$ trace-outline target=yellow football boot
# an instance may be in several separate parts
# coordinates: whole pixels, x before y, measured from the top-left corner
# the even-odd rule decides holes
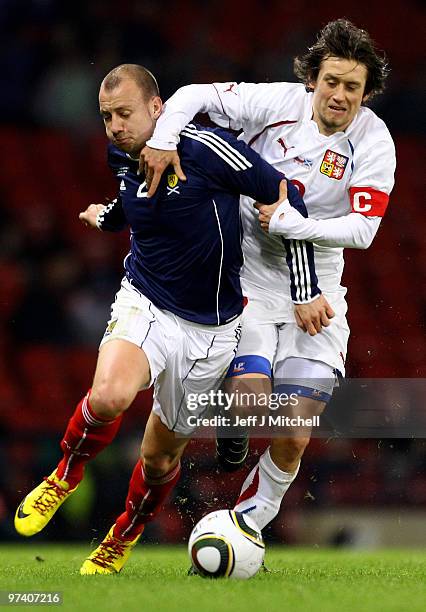
[[[39,532],[46,526],[63,502],[76,490],[78,485],[73,489],[69,489],[69,483],[59,480],[56,476],[56,470],[24,498],[16,511],[14,523],[16,531],[23,536],[31,536]]]
[[[115,525],[113,525],[105,538],[101,543],[90,555],[84,562],[80,569],[80,575],[105,574],[112,574],[120,572],[124,565],[127,561],[133,548],[139,540],[141,534],[137,535],[135,539],[131,541],[119,539],[113,536],[113,532]]]

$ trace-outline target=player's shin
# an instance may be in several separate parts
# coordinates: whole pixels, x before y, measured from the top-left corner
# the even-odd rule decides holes
[[[64,454],[57,468],[56,474],[59,479],[67,482],[72,489],[82,480],[85,464],[112,442],[121,424],[122,416],[119,416],[112,420],[104,420],[94,413],[90,405],[90,390],[85,397],[80,401],[68,423],[67,429],[61,442],[61,448]]]
[[[232,472],[243,467],[249,451],[249,429],[248,424],[253,417],[260,422],[266,413],[266,407],[258,402],[258,398],[267,397],[270,392],[270,375],[254,372],[250,372],[240,376],[228,377],[224,384],[224,391],[228,400],[231,400],[230,404],[223,409],[222,416],[233,425],[218,426],[216,430],[216,454],[219,465],[227,472]],[[231,364],[229,371],[233,371],[240,366],[236,358]],[[270,363],[265,358],[263,365],[270,370]]]
[[[233,510],[244,513],[253,518],[260,529],[262,529],[278,514],[282,499],[293,481],[296,477],[299,469],[300,463],[293,472],[285,472],[278,468],[271,458],[270,454],[269,447],[261,457],[258,463],[249,474],[244,483],[239,497]]]
[[[143,462],[139,460],[134,469],[130,482],[126,503],[126,510],[119,517],[114,528],[114,537],[124,540],[132,540],[143,531],[145,523],[152,521],[161,509],[163,503],[180,478],[180,462],[170,471],[166,474],[160,477],[151,477],[146,474],[144,470]]]

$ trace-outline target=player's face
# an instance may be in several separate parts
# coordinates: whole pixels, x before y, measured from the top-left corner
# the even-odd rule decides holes
[[[161,112],[162,106],[161,99],[156,96],[147,101],[144,96],[142,91],[135,81],[129,78],[125,78],[112,91],[106,91],[102,84],[99,95],[100,112],[104,122],[107,136],[112,143],[131,156],[138,156],[141,150],[154,131],[156,121]]]
[[[335,57],[331,57],[322,61],[317,80],[311,84],[314,89],[313,102],[313,118],[322,134],[329,135],[339,131],[344,131],[352,121],[359,110],[362,102],[368,98],[364,94],[367,77],[367,70],[365,65],[358,63],[354,60],[349,60]]]

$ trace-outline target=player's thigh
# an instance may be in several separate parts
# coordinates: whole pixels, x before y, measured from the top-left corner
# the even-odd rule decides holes
[[[227,375],[227,384],[233,386],[234,382],[229,382],[229,379],[238,379],[247,375],[247,378],[255,378],[252,374],[271,377],[272,368],[278,344],[279,334],[277,324],[269,319],[268,312],[262,308],[262,302],[253,300],[248,304],[243,313],[241,321],[241,334],[235,356],[229,368]],[[239,384],[236,380],[234,384]]]
[[[343,297],[339,296],[329,300],[336,313],[329,326],[322,328],[321,332],[312,337],[302,330],[294,323],[284,323],[279,330],[278,346],[274,362],[274,378],[279,379],[282,375],[282,365],[290,356],[325,363],[344,376],[345,372],[345,364],[349,334],[349,329],[346,319],[346,303]]]
[[[318,403],[325,404],[330,401],[334,389],[338,384],[338,375],[335,368],[321,360],[319,354],[317,359],[312,359],[301,357],[288,357],[274,365],[274,391],[277,395],[282,394],[289,398],[286,408],[289,414],[312,407],[313,410]],[[319,414],[317,411],[312,414]]]
[[[129,283],[127,279],[123,279],[120,289],[117,293],[111,308],[111,316],[100,345],[98,361],[93,385],[92,398],[101,395],[112,396],[119,395],[134,398],[138,390],[149,386],[152,380],[165,366],[167,349],[164,336],[168,321],[164,314],[154,307],[152,303]]]
[[[206,401],[199,401],[208,394],[216,392],[223,380],[236,349],[239,336],[239,321],[234,321],[226,325],[217,327],[210,326],[206,328],[180,320],[180,338],[176,345],[176,350],[170,352],[167,362],[167,366],[157,379],[154,388],[154,401],[153,410],[168,429],[185,436],[190,435],[197,427],[195,420],[209,409],[210,405]]]
[[[159,416],[151,412],[146,426],[141,448],[141,456],[147,469],[152,476],[161,475],[168,472],[176,466],[180,459],[186,446],[191,438],[189,437],[177,436],[175,432],[169,430],[169,428],[161,422]]]
[[[261,416],[265,414],[269,396],[272,390],[272,384],[270,376],[261,372],[251,372],[246,374],[226,378],[222,385],[228,407],[228,412],[227,416],[233,417],[237,416],[243,419],[253,415]]]
[[[275,443],[277,448],[283,448],[288,455],[289,450],[296,454],[299,450],[303,451],[311,436],[313,428],[319,427],[319,418],[332,396],[334,388],[338,381],[335,369],[328,364],[320,361],[298,357],[289,357],[275,366],[274,390],[274,400],[278,408],[277,415],[286,416],[274,427],[273,438],[279,440]]]
[[[268,319],[269,315],[261,300],[250,300],[244,311],[241,321],[241,335],[236,354],[230,365],[222,387],[227,396],[232,402],[232,410],[241,417],[250,416],[259,404],[258,399],[269,394],[271,390],[272,365],[277,347],[278,341],[278,329],[277,324]]]
[[[92,401],[98,396],[103,395],[124,400],[126,404],[130,404],[140,389],[147,386],[150,380],[150,365],[144,350],[135,344],[126,340],[118,339],[112,339],[100,347],[91,393]]]
[[[272,367],[278,343],[278,325],[272,321],[268,320],[268,313],[263,310],[260,302],[251,301],[243,313],[241,335],[235,357],[231,363],[225,380],[223,384],[223,390],[232,401],[232,410],[241,417],[246,417],[253,413],[254,409],[259,407],[259,398],[269,395],[271,391],[271,383]]]

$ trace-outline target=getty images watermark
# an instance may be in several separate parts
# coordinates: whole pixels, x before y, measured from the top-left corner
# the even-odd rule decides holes
[[[244,387],[228,393],[220,389],[202,393],[193,393],[194,387],[189,388],[185,394],[185,409],[179,412],[181,427],[187,432],[199,437],[214,437],[217,433],[215,427],[219,427],[221,437],[234,437],[240,435],[238,428],[247,428],[251,437],[308,435],[324,439],[337,438],[403,438],[407,439],[426,438],[426,412],[424,408],[426,393],[426,378],[402,378],[370,379],[340,379],[338,386],[327,387],[327,380],[315,380],[313,385],[308,379],[274,380],[276,392],[285,385],[299,392],[303,388],[304,394],[275,392],[269,393],[269,383],[264,385],[258,379],[257,392],[253,392],[253,380]],[[214,388],[215,381],[212,382],[210,389]]]
[[[289,428],[320,427],[320,417],[316,415],[305,417],[294,414],[299,404],[299,396],[295,393],[254,393],[237,391],[228,394],[222,390],[212,391],[204,393],[188,393],[186,404],[188,411],[198,413],[187,415],[187,423],[189,427],[220,427],[224,428],[243,427],[284,427]],[[260,414],[247,414],[229,413],[234,406],[244,406],[245,409],[252,408],[259,410]],[[216,413],[211,416],[204,415],[207,411]],[[291,412],[291,416],[284,414],[286,408]]]

